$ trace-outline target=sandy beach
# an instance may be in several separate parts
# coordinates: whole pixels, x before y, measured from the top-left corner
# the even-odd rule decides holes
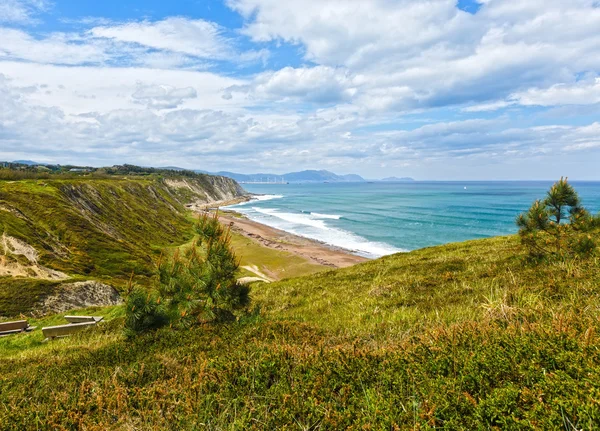
[[[277,229],[250,220],[236,213],[225,210],[220,210],[219,215],[220,220],[223,224],[230,225],[233,231],[253,240],[255,242],[263,246],[278,250],[289,252],[304,258],[315,263],[333,268],[341,268],[351,266],[368,260],[370,259],[355,255],[345,250],[333,247],[317,241],[302,237]]]

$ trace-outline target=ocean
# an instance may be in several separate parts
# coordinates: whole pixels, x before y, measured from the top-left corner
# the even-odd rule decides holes
[[[255,221],[298,235],[321,241],[367,257],[379,257],[384,255],[447,243],[517,233],[515,219],[518,214],[528,209],[534,200],[542,198],[553,183],[548,181],[533,182],[439,182],[288,184],[243,184],[248,192],[262,195],[255,200],[230,207]],[[572,182],[587,209],[595,213],[600,212],[600,182]]]

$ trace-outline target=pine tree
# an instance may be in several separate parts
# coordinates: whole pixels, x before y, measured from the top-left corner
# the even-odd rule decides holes
[[[575,189],[568,183],[568,178],[562,178],[550,188],[544,200],[536,200],[527,212],[518,216],[516,220],[522,244],[528,248],[530,255],[537,257],[556,255],[566,256],[573,255],[588,256],[592,254],[596,248],[596,232],[594,232],[600,224],[600,216],[592,217],[590,213],[581,205],[581,201]]]
[[[127,305],[126,331],[131,335],[169,324],[175,327],[189,327],[200,322],[233,320],[236,316],[232,313],[247,306],[249,302],[249,287],[238,284],[236,276],[239,266],[239,262],[231,245],[231,233],[221,225],[216,214],[212,217],[207,214],[201,216],[195,226],[197,237],[189,247],[162,255],[157,266],[157,285],[147,293],[135,288],[128,298]]]

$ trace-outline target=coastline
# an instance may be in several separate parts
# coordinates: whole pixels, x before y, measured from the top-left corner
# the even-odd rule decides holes
[[[264,247],[281,251],[288,252],[303,258],[312,263],[332,268],[342,268],[351,266],[371,260],[364,257],[356,255],[348,251],[311,239],[303,237],[256,222],[245,217],[232,210],[220,209],[218,213],[219,219],[222,223],[231,227],[232,231],[244,236]]]
[[[218,209],[222,207],[230,206],[238,204],[252,200],[252,195],[246,195],[230,199],[210,202],[208,203],[201,203],[197,202],[186,205],[187,208],[195,212],[199,212],[214,209]]]

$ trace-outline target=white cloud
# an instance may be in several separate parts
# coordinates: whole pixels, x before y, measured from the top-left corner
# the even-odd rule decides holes
[[[49,161],[100,164],[131,162],[147,165],[170,164],[196,168],[252,170],[278,168],[282,170],[334,166],[339,170],[380,173],[382,165],[420,178],[469,177],[511,169],[535,177],[571,159],[581,176],[598,177],[593,155],[599,151],[598,124],[571,127],[561,115],[531,118],[529,106],[569,106],[570,113],[586,107],[586,119],[600,103],[600,8],[591,0],[486,0],[475,15],[458,10],[455,0],[231,0],[227,3],[244,15],[246,23],[241,31],[256,43],[250,46],[239,33],[205,20],[177,17],[116,23],[99,17],[77,20],[70,31],[46,33],[0,26],[0,92],[0,158],[44,158]],[[5,5],[12,5],[12,23],[30,24],[44,3],[5,0],[0,7],[0,20],[8,20]],[[264,42],[294,45],[302,59],[289,59],[289,46],[270,52]],[[495,117],[492,111],[516,106],[488,121],[475,116]],[[532,167],[515,170],[533,161]]]
[[[600,103],[600,78],[596,78],[591,81],[584,81],[573,84],[557,84],[545,89],[533,88],[517,94],[510,98],[518,101],[520,105],[530,106],[534,105],[541,106],[574,105],[588,105]]]
[[[241,66],[261,62],[265,64],[271,53],[266,49],[239,51],[236,40],[223,35],[223,29],[213,22],[174,17],[153,22],[145,21],[122,23],[107,22],[102,26],[97,26],[85,31],[55,32],[33,36],[26,31],[0,26],[0,59],[19,60],[48,64],[78,65],[139,66],[167,69],[206,69],[212,66],[211,62],[218,61],[234,62]],[[103,20],[98,19],[88,20],[93,23]]]
[[[236,92],[249,94],[252,98],[283,101],[296,100],[320,103],[336,103],[349,100],[356,94],[357,90],[353,82],[353,76],[346,70],[320,66],[310,68],[298,68],[286,67],[275,72],[267,72],[257,75],[250,85],[227,88],[223,96],[227,99],[231,98],[231,94]]]
[[[193,87],[177,88],[165,85],[145,85],[139,82],[137,88],[132,97],[135,102],[145,105],[149,108],[160,109],[173,109],[178,107],[185,101],[189,99],[193,99],[197,97],[197,92]]]
[[[472,105],[461,109],[465,112],[477,112],[492,111],[513,106],[540,106],[547,107],[571,105],[591,105],[600,104],[600,78],[587,79],[571,84],[562,83],[553,85],[548,88],[531,88],[525,91],[510,95],[506,100],[496,101],[488,103]]]
[[[2,0],[0,3],[0,22],[5,22],[23,24],[27,24],[35,22],[34,16],[45,10],[49,7],[49,2],[44,0]]]
[[[222,34],[222,29],[214,23],[203,20],[192,20],[183,18],[174,17],[155,22],[146,21],[95,27],[89,30],[89,34],[96,38],[105,38],[121,42],[133,43],[156,49],[181,53],[197,57],[211,59],[226,59],[231,57],[234,53],[229,41]]]
[[[504,108],[512,106],[516,103],[515,102],[505,101],[494,101],[494,102],[479,104],[469,106],[462,109],[463,112],[480,112],[493,111]]]
[[[182,99],[180,106],[192,109],[238,109],[239,104],[235,100],[227,101],[222,99],[222,89],[234,85],[241,85],[243,81],[205,71],[166,70],[132,67],[124,67],[118,68],[44,65],[20,62],[0,62],[0,73],[11,79],[14,87],[34,89],[25,96],[30,104],[48,107],[58,107],[67,114],[74,115],[91,112],[98,112],[102,113],[120,109],[138,109],[139,105],[132,96],[140,86],[175,88],[191,88],[198,93],[198,97]]]
[[[0,75],[0,103],[4,107],[0,114],[0,159],[29,157],[50,162],[69,162],[99,165],[128,162],[149,165],[175,164],[190,168],[255,170],[261,167],[282,169],[336,166],[340,170],[356,170],[359,162],[361,172],[379,172],[382,162],[392,169],[402,167],[424,178],[440,178],[441,172],[452,172],[465,179],[481,173],[482,166],[501,172],[501,160],[536,160],[536,166],[564,165],[563,161],[581,152],[597,151],[600,147],[600,124],[596,123],[583,127],[563,126],[506,129],[506,123],[498,120],[468,120],[425,125],[412,130],[380,131],[369,133],[361,132],[362,118],[340,111],[328,110],[314,114],[292,115],[259,114],[249,116],[245,111],[233,110],[195,109],[153,110],[137,107],[71,115],[55,107],[45,107],[31,101],[31,89],[17,86],[12,81]],[[138,87],[138,97],[149,101],[184,98],[192,94],[184,87],[177,89],[160,87]],[[590,157],[584,157],[578,168],[577,177],[593,176],[597,168]],[[541,171],[531,170],[526,174],[535,178]],[[430,170],[437,166],[442,166],[441,171]]]
[[[105,62],[109,58],[108,45],[96,42],[80,43],[80,41],[72,35],[61,33],[55,33],[43,39],[36,39],[24,31],[0,27],[0,58],[17,59],[43,63],[66,64],[99,63]]]
[[[229,0],[228,4],[247,18],[244,32],[256,41],[285,41],[305,48],[305,58],[322,66],[335,67],[344,66],[353,74],[363,76],[365,84],[362,89],[363,100],[358,102],[371,109],[404,110],[471,103],[480,105],[506,98],[512,94],[534,87],[544,88],[559,82],[573,81],[582,72],[600,69],[600,10],[592,0],[533,0],[525,2],[514,0],[491,0],[484,2],[480,11],[474,15],[458,10],[455,0],[431,0],[427,1],[401,0],[392,2],[377,0],[354,1],[340,0],[309,0],[281,2],[276,0]]]

